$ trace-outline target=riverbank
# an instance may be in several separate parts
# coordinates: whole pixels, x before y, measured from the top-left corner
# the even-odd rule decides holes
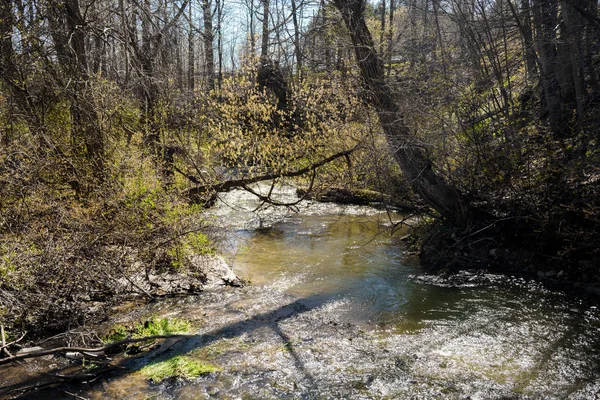
[[[67,384],[62,389],[88,399],[134,399],[152,396],[166,399],[199,398],[387,398],[460,399],[468,397],[492,399],[509,398],[588,399],[600,388],[600,353],[600,313],[594,304],[548,290],[536,282],[487,273],[462,273],[450,278],[423,274],[419,266],[407,261],[398,238],[385,233],[391,226],[384,213],[358,207],[315,204],[316,209],[309,208],[262,229],[234,229],[229,238],[244,250],[228,253],[239,275],[247,276],[253,283],[243,288],[224,287],[206,291],[203,295],[166,298],[139,308],[138,314],[189,320],[194,329],[186,335],[163,342],[136,356],[114,360],[114,369],[100,380],[84,385]],[[143,372],[147,365],[184,357],[214,366],[216,370],[196,377],[152,381]],[[57,398],[56,389],[36,393],[36,398]]]
[[[10,355],[19,361],[11,361],[11,356],[0,359],[3,372],[0,379],[0,398],[35,398],[46,395],[54,396],[61,393],[69,397],[68,386],[87,387],[112,372],[115,366],[127,359],[127,357],[165,346],[165,342],[155,339],[133,342],[134,348],[125,345],[114,347],[113,340],[128,342],[133,332],[127,333],[127,329],[144,320],[143,325],[148,326],[157,315],[156,311],[150,311],[152,304],[169,298],[178,299],[194,298],[208,292],[241,287],[245,284],[235,273],[221,256],[204,256],[194,256],[191,261],[195,266],[196,272],[201,272],[202,281],[185,273],[166,272],[161,274],[151,273],[146,276],[139,275],[121,279],[119,283],[125,291],[129,285],[146,295],[125,300],[107,311],[104,319],[35,341],[19,340],[5,348]],[[170,330],[164,331],[154,329],[142,334],[140,337],[162,335],[177,337]],[[115,326],[125,332],[113,339]],[[104,347],[108,344],[107,350],[95,351],[91,349]],[[186,325],[196,322],[186,316]],[[163,320],[167,325],[172,318]],[[79,348],[90,350],[75,350]]]
[[[461,233],[438,222],[419,228],[413,238],[413,249],[418,252],[421,265],[425,270],[448,276],[463,270],[490,272],[519,276],[524,278],[537,280],[550,289],[569,292],[576,296],[586,295],[600,298],[600,276],[598,272],[598,260],[589,256],[574,258],[564,255],[564,257],[548,254],[541,250],[546,245],[543,239],[535,232],[536,226],[534,222],[507,220],[500,220],[490,222],[468,234]]]
[[[157,317],[186,321],[192,328],[185,334],[141,346],[130,355],[114,355],[101,375],[92,376],[80,361],[57,356],[15,367],[15,375],[33,387],[73,372],[84,378],[77,383],[60,381],[60,385],[31,393],[30,398],[69,398],[69,393],[89,399],[131,399],[153,396],[170,400],[189,397],[332,398],[507,398],[588,398],[600,388],[600,353],[600,313],[594,302],[549,290],[533,280],[479,271],[429,275],[405,252],[407,229],[390,236],[390,231],[404,216],[367,207],[313,202],[300,203],[296,212],[278,208],[252,214],[259,200],[242,190],[224,194],[221,203],[208,212],[228,232],[223,239],[225,259],[251,285],[240,288],[218,285],[195,296],[163,297],[149,303],[139,303],[118,309],[110,324],[135,324]],[[147,367],[185,358],[215,368],[198,376],[154,380],[145,373]],[[294,188],[283,188],[279,199],[295,198]]]

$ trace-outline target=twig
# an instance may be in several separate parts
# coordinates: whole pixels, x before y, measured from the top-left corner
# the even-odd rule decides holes
[[[411,225],[405,222],[408,220],[420,214],[417,213],[408,215],[409,216],[404,217],[401,221],[397,222],[393,222],[389,213],[388,211],[388,217],[393,226],[392,225],[391,235],[393,235],[403,226],[407,226],[411,227]]]
[[[138,285],[126,274],[124,274],[125,277],[128,282],[135,288],[139,290],[151,300],[154,300],[155,298],[153,295]]]
[[[514,216],[516,217],[511,217],[501,218],[494,221],[488,225],[470,234],[463,237],[451,246],[453,247],[457,245],[467,238],[474,236],[492,227],[498,223],[501,222],[508,220],[523,218],[527,218],[528,217]]]
[[[26,330],[17,340],[7,343],[5,343],[4,334],[4,330],[2,325],[2,346],[0,349],[8,348],[9,347],[21,341],[26,336],[27,332]]]
[[[75,393],[69,392],[63,389],[59,389],[59,390],[68,395],[72,396],[77,399],[87,400],[89,399],[78,395]]]
[[[114,349],[126,344],[141,342],[152,340],[174,338],[180,337],[185,338],[189,337],[189,335],[179,334],[173,335],[160,335],[137,338],[131,338],[112,343],[106,346],[97,348],[64,347],[62,347],[46,350],[39,351],[18,355],[11,356],[0,360],[0,365],[7,364],[12,362],[30,358],[34,358],[49,355],[53,355],[68,352],[75,352],[84,354],[89,353],[105,353],[110,350]]]
[[[0,324],[0,333],[2,345],[2,352],[6,354],[8,358],[13,357],[6,347],[7,347],[5,337],[4,325],[2,324]]]

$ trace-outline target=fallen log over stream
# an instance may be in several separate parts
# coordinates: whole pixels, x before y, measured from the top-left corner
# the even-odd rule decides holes
[[[228,181],[209,184],[200,185],[188,190],[188,196],[192,202],[206,202],[205,194],[212,193],[229,191],[235,188],[243,188],[254,183],[288,177],[298,177],[314,171],[318,168],[342,157],[346,157],[355,151],[361,146],[356,146],[351,149],[339,152],[306,167],[295,170],[276,173],[268,173],[261,175],[237,179],[233,179]],[[189,180],[194,183],[200,182],[196,177],[185,174],[178,170],[178,172],[185,176]]]

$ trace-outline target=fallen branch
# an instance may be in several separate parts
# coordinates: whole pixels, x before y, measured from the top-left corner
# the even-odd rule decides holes
[[[27,331],[26,331],[17,339],[11,342],[7,343],[5,341],[4,334],[4,330],[3,326],[1,327],[2,333],[2,345],[0,348],[1,349],[9,348],[11,346],[23,340],[27,333]]]
[[[176,334],[172,335],[160,335],[137,338],[131,338],[112,343],[106,346],[97,348],[66,347],[62,347],[34,352],[23,354],[19,354],[9,357],[0,360],[0,365],[7,364],[12,362],[31,358],[35,358],[50,355],[54,355],[67,352],[76,353],[80,353],[89,356],[100,353],[102,354],[126,344],[142,342],[152,340],[174,338],[180,337],[184,338],[189,337],[189,335],[181,334]]]
[[[199,186],[190,189],[188,192],[189,197],[193,200],[197,199],[201,194],[209,192],[224,192],[239,187],[243,187],[258,182],[285,177],[295,177],[303,175],[335,160],[349,155],[359,148],[359,146],[354,147],[354,148],[337,153],[309,166],[296,170],[277,173],[271,173],[254,177],[235,179],[219,183]],[[193,182],[197,182],[197,179],[191,180],[188,175],[183,174]]]
[[[311,175],[309,187],[304,194],[298,200],[289,203],[276,201],[271,198],[272,193],[275,186],[275,180],[272,184],[268,194],[265,196],[255,191],[245,184],[242,188],[255,196],[260,200],[261,200],[261,204],[252,211],[255,212],[259,209],[266,203],[276,206],[280,206],[292,208],[304,201],[305,199],[311,191],[315,181],[316,175],[316,170],[313,170],[313,174]]]
[[[5,354],[9,357],[12,357],[12,354],[8,351],[6,342],[5,337],[4,325],[2,324],[0,324],[0,331],[1,345],[2,345],[1,349],[0,354],[4,353]]]

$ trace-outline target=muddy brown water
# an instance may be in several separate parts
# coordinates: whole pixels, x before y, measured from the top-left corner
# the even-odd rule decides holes
[[[459,279],[443,279],[423,274],[418,265],[403,253],[402,232],[390,236],[391,224],[403,217],[364,207],[301,203],[297,213],[275,208],[253,213],[258,203],[244,192],[230,192],[211,213],[213,222],[227,231],[222,249],[238,274],[252,282],[248,287],[216,289],[197,297],[167,300],[153,305],[149,312],[160,315],[174,315],[192,320],[198,329],[189,338],[165,344],[160,360],[183,354],[216,365],[221,371],[192,379],[169,380],[155,385],[140,374],[139,369],[158,356],[138,358],[124,362],[122,372],[90,388],[78,389],[77,395],[87,398],[136,399],[281,399],[592,399],[600,397],[600,313],[593,303],[548,290],[533,282],[501,275],[462,273]],[[293,189],[284,187],[279,196],[293,200]]]

